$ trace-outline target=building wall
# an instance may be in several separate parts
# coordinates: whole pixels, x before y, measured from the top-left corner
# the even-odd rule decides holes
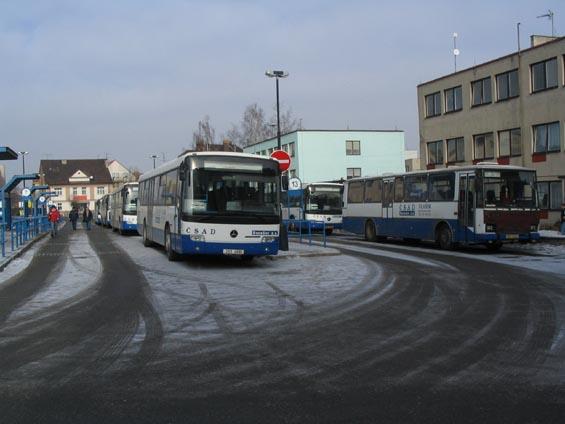
[[[375,175],[390,172],[403,172],[405,167],[404,160],[404,132],[400,131],[298,131],[285,135],[281,139],[281,144],[284,148],[294,142],[294,156],[291,163],[290,176],[294,174],[305,183],[347,179],[347,168],[361,168],[361,175]],[[274,138],[245,148],[244,151],[248,153],[269,153],[270,149],[275,149],[278,141]],[[348,141],[359,141],[360,155],[346,155],[346,142]]]
[[[61,196],[52,197],[50,198],[54,203],[55,205],[60,206],[60,210],[63,212],[68,212],[71,210],[73,202],[80,203],[88,203],[90,209],[94,209],[95,201],[112,191],[112,185],[108,184],[95,184],[91,185],[85,184],[75,184],[71,185],[60,185],[50,186],[49,191],[56,191],[55,188],[61,188],[62,192]],[[75,196],[73,193],[73,187],[77,187],[77,195],[82,197],[82,187],[86,187],[86,200],[84,200],[80,197],[78,200],[74,200]],[[104,194],[98,194],[98,193],[97,187],[104,187]]]
[[[471,164],[475,159],[473,135],[492,132],[494,136],[494,161],[529,167],[536,169],[539,181],[553,181],[565,179],[565,89],[564,63],[565,46],[565,38],[501,58],[418,86],[418,100],[420,135],[421,167],[446,167],[447,156],[446,139],[464,137],[464,161],[455,164],[459,165]],[[561,147],[559,152],[547,153],[541,162],[539,155],[534,155],[534,136],[533,125],[555,122],[560,122],[560,135]],[[557,65],[558,87],[532,93],[530,64],[557,57]],[[497,101],[496,75],[518,68],[519,88],[519,96],[512,99]],[[521,155],[507,158],[500,155],[498,131],[508,130],[515,128],[521,128]],[[492,102],[484,105],[471,107],[471,83],[476,80],[491,76]],[[445,90],[458,85],[462,85],[462,111],[445,113]],[[425,96],[438,91],[441,91],[441,100],[442,112],[440,116],[426,117]],[[443,140],[444,156],[444,164],[429,165],[427,143]],[[546,218],[542,222],[546,224],[554,223],[559,217],[559,212],[555,210],[542,214]],[[563,181],[561,187],[563,197]]]

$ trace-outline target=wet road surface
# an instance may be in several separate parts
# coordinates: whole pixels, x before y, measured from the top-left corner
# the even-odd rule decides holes
[[[161,249],[142,247],[140,237],[121,237],[101,228],[73,234],[67,226],[56,239],[44,243],[27,269],[0,286],[0,408],[3,422],[149,422],[561,422],[565,412],[565,277],[480,261],[472,257],[441,255],[432,249],[413,252],[358,242],[352,239],[332,239],[341,255],[297,259],[261,260],[248,264],[237,260],[216,258],[168,263]],[[68,295],[46,295],[64,281]]]

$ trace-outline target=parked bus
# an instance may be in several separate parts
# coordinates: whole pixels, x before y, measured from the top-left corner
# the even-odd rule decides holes
[[[458,167],[368,178],[357,178],[346,181],[344,192],[343,225],[346,231],[363,235],[370,241],[383,240],[387,237],[435,241],[443,249],[450,249],[458,245],[482,244],[493,250],[500,248],[505,242],[538,240],[539,213],[536,192],[536,172],[522,167],[483,163],[471,166]]]
[[[282,211],[283,219],[309,220],[314,221],[311,228],[317,230],[322,230],[324,226],[321,222],[325,222],[325,230],[327,234],[331,234],[333,230],[342,228],[342,202],[343,184],[329,183],[311,183],[303,185],[302,189],[283,192],[281,197],[282,203]],[[303,222],[302,226],[303,228],[307,225]]]
[[[102,223],[102,216],[100,211],[102,198],[99,199],[95,201],[94,216],[94,221],[97,225],[101,225]]]
[[[142,175],[139,182],[138,230],[146,247],[156,243],[164,246],[169,260],[175,260],[182,254],[238,255],[248,260],[258,255],[276,255],[279,247],[280,213],[279,194],[280,173],[277,160],[249,154],[225,152],[193,152],[182,156]]]
[[[111,198],[110,194],[105,194],[100,200],[99,198],[100,203],[99,210],[101,218],[100,219],[100,223],[102,226],[109,227],[111,226]]]
[[[114,231],[119,231],[120,234],[124,234],[131,231],[137,231],[137,213],[138,191],[139,182],[130,182],[122,185],[114,192],[110,196],[110,200],[112,207],[111,222],[111,226]]]

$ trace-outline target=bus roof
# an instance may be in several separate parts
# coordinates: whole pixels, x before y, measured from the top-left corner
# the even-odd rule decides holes
[[[535,169],[512,165],[502,165],[492,162],[483,162],[475,165],[453,166],[448,166],[447,168],[443,168],[427,170],[419,170],[401,173],[389,173],[378,175],[367,176],[351,178],[351,179],[344,181],[348,183],[354,181],[378,178],[391,178],[400,176],[413,175],[432,173],[467,171],[482,169],[501,170],[533,171]]]
[[[205,151],[203,152],[188,152],[156,168],[142,174],[138,180],[141,181],[162,174],[179,167],[186,157],[203,157],[207,156],[218,157],[237,157],[261,160],[266,160],[277,161],[269,157],[246,153],[230,152],[215,152]]]
[[[122,189],[127,186],[139,186],[139,182],[127,182],[122,184],[116,189],[116,190],[110,193],[109,194],[109,195],[113,195],[119,192],[121,192]]]

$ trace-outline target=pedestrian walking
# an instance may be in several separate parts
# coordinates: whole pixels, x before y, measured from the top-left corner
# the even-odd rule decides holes
[[[57,235],[58,229],[58,222],[60,221],[61,217],[60,213],[59,212],[55,206],[51,206],[50,210],[48,214],[48,221],[50,222],[51,228],[51,237],[55,237]]]
[[[86,227],[86,228],[89,232],[91,229],[91,225],[93,217],[92,211],[87,207],[86,205],[83,214],[83,222]]]
[[[75,205],[75,208],[74,206],[69,214],[69,219],[72,225],[73,230],[76,230],[77,224],[77,222],[79,218],[79,214],[77,209]]]

